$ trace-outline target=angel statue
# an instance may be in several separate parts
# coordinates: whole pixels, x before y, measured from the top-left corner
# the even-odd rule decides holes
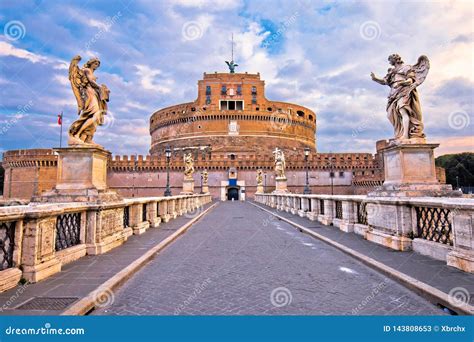
[[[69,78],[73,92],[77,100],[78,112],[79,118],[70,125],[69,132],[69,145],[73,145],[100,146],[92,141],[93,136],[96,130],[97,125],[102,125],[104,122],[104,117],[107,113],[107,104],[110,92],[106,85],[100,85],[96,83],[96,77],[93,72],[100,66],[100,60],[94,57],[88,61],[80,68],[78,64],[82,57],[78,55],[71,60],[69,68]]]
[[[256,182],[257,180],[257,185],[260,186],[263,184],[263,171],[262,169],[258,169],[257,171]]]
[[[203,184],[206,185],[208,185],[208,171],[206,170],[205,169],[202,173],[203,180]]]
[[[401,58],[398,54],[393,54],[388,57],[388,61],[393,67],[388,69],[387,75],[382,79],[376,77],[374,73],[370,74],[372,80],[380,84],[390,86],[391,89],[388,97],[387,110],[388,118],[394,128],[395,141],[402,141],[407,139],[418,138],[424,139],[425,137],[419,96],[416,88],[424,81],[428,73],[430,66],[428,58],[423,55],[418,58],[418,62],[413,66],[404,64]]]
[[[275,167],[276,178],[286,178],[285,173],[286,163],[284,154],[282,150],[278,148],[276,148],[273,152],[275,159],[275,163],[274,161]]]
[[[192,154],[193,153],[185,153],[183,158],[184,158],[185,169],[184,171],[185,179],[189,179],[187,180],[193,179],[194,167],[194,160]]]
[[[235,67],[239,66],[232,60],[229,62],[230,61],[225,61],[229,68],[230,72],[231,73],[235,73]]]

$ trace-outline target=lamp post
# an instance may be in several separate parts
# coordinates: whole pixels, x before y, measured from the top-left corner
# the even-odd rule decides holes
[[[264,173],[264,193],[266,193],[267,185],[267,175],[268,174]]]
[[[201,190],[200,193],[203,194],[203,175],[201,172],[200,177],[200,186]]]
[[[332,156],[331,155],[330,164],[330,171],[331,187],[331,195],[334,195],[334,178],[333,161],[334,161]]]
[[[309,187],[309,174],[308,161],[308,157],[310,153],[310,149],[307,147],[305,147],[304,150],[305,161],[306,175],[306,180],[305,187],[303,193],[304,194],[311,194],[311,191]]]
[[[456,178],[457,190],[459,190],[460,189],[459,184],[459,176],[456,176]]]
[[[164,196],[171,196],[170,184],[169,169],[171,154],[171,150],[169,146],[167,146],[165,150],[166,161],[167,165],[167,180],[166,189],[164,193]]]

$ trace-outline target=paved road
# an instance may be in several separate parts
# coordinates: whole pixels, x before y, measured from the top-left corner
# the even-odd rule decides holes
[[[383,315],[422,315],[443,314],[441,310],[416,294],[334,248],[299,232],[288,224],[278,220],[248,203],[243,202],[223,202],[192,227],[188,232],[167,248],[123,285],[107,303],[113,303],[96,310],[92,314],[109,315],[212,315],[362,315],[372,314]]]

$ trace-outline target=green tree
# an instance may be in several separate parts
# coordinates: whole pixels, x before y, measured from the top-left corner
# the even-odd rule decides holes
[[[458,176],[459,186],[474,186],[474,153],[470,153],[466,152],[466,153],[455,154],[451,154],[440,156],[435,159],[436,166],[444,167],[446,171],[446,182],[456,188],[457,184],[456,178]]]

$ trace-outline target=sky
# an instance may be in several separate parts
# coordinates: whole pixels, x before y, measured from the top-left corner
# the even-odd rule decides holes
[[[367,2],[290,0],[286,1],[194,0],[44,1],[1,0],[0,5],[0,152],[15,149],[59,147],[60,133],[56,115],[64,113],[63,147],[67,138],[67,129],[77,116],[76,103],[68,79],[68,66],[72,57],[79,54],[84,62],[93,57],[101,58],[101,66],[96,72],[98,82],[106,84],[111,91],[108,116],[104,126],[98,128],[94,140],[116,155],[147,154],[150,146],[149,117],[156,110],[170,105],[193,101],[197,95],[197,82],[204,72],[228,71],[224,61],[230,59],[231,36],[234,35],[234,58],[238,64],[237,72],[259,73],[266,84],[266,97],[271,100],[291,102],[305,106],[317,113],[316,145],[319,152],[375,152],[375,141],[393,137],[393,129],[386,116],[386,100],[389,89],[370,80],[370,71],[384,77],[388,67],[387,56],[399,52],[406,64],[415,64],[420,55],[428,56],[431,66],[428,76],[419,89],[428,141],[440,143],[437,154],[474,151],[473,82],[474,4],[469,1],[371,1]]]

